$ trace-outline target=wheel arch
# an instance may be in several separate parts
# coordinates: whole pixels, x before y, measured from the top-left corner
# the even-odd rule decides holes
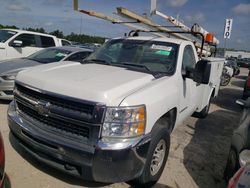
[[[178,108],[174,107],[164,114],[159,118],[158,119],[154,125],[153,129],[152,129],[153,131],[154,127],[160,125],[158,124],[165,126],[166,126],[166,122],[168,122],[167,127],[170,133],[171,133],[174,128],[176,123],[177,113],[177,109]]]

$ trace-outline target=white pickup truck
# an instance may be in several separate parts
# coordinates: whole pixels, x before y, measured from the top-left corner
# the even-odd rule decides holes
[[[10,104],[8,112],[9,127],[13,136],[24,149],[38,159],[69,174],[90,180],[101,182],[115,182],[128,181],[132,184],[137,184],[148,186],[155,184],[161,175],[168,157],[170,142],[170,133],[187,118],[192,115],[199,117],[205,117],[208,113],[211,98],[217,97],[224,60],[212,58],[199,60],[193,42],[169,38],[147,37],[124,37],[110,40],[86,59],[83,63],[69,62],[56,63],[35,67],[19,73],[16,79],[14,94],[14,101]]]
[[[28,31],[15,29],[0,29],[0,60],[4,60],[8,59],[26,57],[44,48],[48,47],[59,46],[69,45],[72,44],[68,41],[64,39],[59,39],[55,36],[42,33]]]

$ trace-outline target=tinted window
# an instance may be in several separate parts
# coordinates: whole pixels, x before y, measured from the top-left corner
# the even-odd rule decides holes
[[[33,60],[43,63],[46,63],[57,62],[61,60],[67,56],[71,53],[70,51],[59,49],[53,48],[49,48],[37,52],[33,54],[26,58]]]
[[[41,47],[47,48],[45,47],[51,47],[55,46],[55,43],[53,38],[51,37],[44,36],[40,36],[41,40]]]
[[[80,52],[73,54],[69,57],[65,60],[72,61],[81,61],[87,57],[90,53],[91,52]]]
[[[30,34],[21,34],[17,36],[12,42],[15,40],[17,40],[22,41],[23,47],[38,47],[36,43],[35,36],[36,35]]]
[[[0,42],[4,43],[5,42],[17,33],[18,32],[7,30],[0,30]]]
[[[182,69],[186,69],[187,68],[193,69],[195,66],[196,62],[194,52],[192,46],[189,45],[184,48],[183,58],[182,65]]]

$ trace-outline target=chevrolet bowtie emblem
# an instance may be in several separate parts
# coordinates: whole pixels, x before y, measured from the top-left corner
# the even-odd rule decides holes
[[[35,109],[38,113],[39,114],[43,116],[48,117],[48,116],[50,112],[50,108],[51,104],[49,102],[43,101],[38,101],[36,105],[35,104]]]

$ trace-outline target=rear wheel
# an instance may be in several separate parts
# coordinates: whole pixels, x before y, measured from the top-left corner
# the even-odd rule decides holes
[[[135,187],[150,187],[154,185],[159,179],[163,171],[168,157],[170,145],[170,137],[168,129],[163,125],[156,125],[156,126],[152,131],[152,137],[147,157],[143,172],[142,173],[139,177],[127,183]]]

